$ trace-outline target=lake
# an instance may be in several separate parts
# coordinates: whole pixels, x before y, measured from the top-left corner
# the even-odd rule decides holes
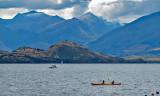
[[[49,66],[53,65],[51,64],[0,64],[0,96],[142,96],[146,95],[150,96],[151,93],[155,93],[156,91],[160,91],[160,64],[56,64],[57,68],[53,69],[49,69]],[[123,85],[107,86],[93,86],[89,83],[101,83],[102,81],[103,80],[108,83],[114,80],[115,82],[120,83]],[[109,78],[111,81],[107,80]],[[159,95],[154,95],[157,96]]]

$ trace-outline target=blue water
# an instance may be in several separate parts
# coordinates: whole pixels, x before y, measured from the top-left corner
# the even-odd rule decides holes
[[[27,64],[23,65],[19,64],[11,64],[7,65],[1,64],[0,67],[0,96],[142,96],[146,95],[150,96],[151,93],[155,93],[156,91],[160,91],[160,64],[149,64],[145,65],[145,64],[140,65],[138,64],[60,64],[56,66],[59,67],[55,69],[51,69],[47,68],[52,65],[50,64]],[[103,81],[101,80],[105,80],[106,82],[110,82],[108,79],[109,77],[111,81],[114,80],[115,82],[122,83],[122,85],[112,86],[93,86],[89,83],[99,83]],[[156,96],[160,96],[160,95],[154,95]]]

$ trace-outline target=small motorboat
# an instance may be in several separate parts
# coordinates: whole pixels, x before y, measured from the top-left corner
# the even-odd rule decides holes
[[[53,65],[48,68],[57,68],[57,66],[55,65]]]
[[[101,83],[91,83],[91,85],[121,85],[121,83],[117,83],[111,84],[113,83],[103,83],[105,84]]]

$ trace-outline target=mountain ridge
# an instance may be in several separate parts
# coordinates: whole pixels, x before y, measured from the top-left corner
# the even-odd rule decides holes
[[[19,47],[22,46],[26,46],[43,49],[46,49],[52,44],[60,41],[67,40],[74,42],[75,42],[82,45],[95,39],[101,35],[109,31],[105,31],[103,30],[108,30],[108,28],[110,28],[105,25],[103,20],[102,20],[98,17],[94,15],[94,17],[98,19],[99,20],[97,24],[95,22],[93,26],[90,26],[85,23],[85,22],[77,18],[73,18],[68,20],[66,20],[56,15],[57,16],[51,16],[46,14],[42,12],[38,12],[33,10],[34,11],[32,11],[25,13],[20,13],[16,15],[13,19],[9,19],[5,20],[4,19],[0,20],[0,27],[4,28],[2,29],[4,30],[0,29],[0,34],[2,33],[4,34],[0,36],[1,37],[0,40],[3,42],[4,46],[9,47],[5,50],[7,51],[9,49],[14,50]],[[9,36],[12,39],[8,39]],[[23,37],[27,37],[28,38],[23,38]]]
[[[126,25],[119,28],[115,29],[108,33],[107,33],[98,39],[92,42],[85,46],[94,51],[98,51],[105,54],[111,54],[115,56],[119,56],[136,55],[142,55],[144,54],[149,50],[160,47],[159,42],[160,42],[159,35],[160,29],[158,25],[159,25],[160,16],[160,12],[157,12],[146,16],[144,16]],[[95,47],[95,46],[99,46],[99,49]],[[103,46],[106,45],[108,46]]]
[[[50,47],[48,50],[44,50],[27,47],[21,47],[16,50],[12,52],[0,51],[0,63],[59,63],[62,61],[65,63],[130,63],[134,62],[139,63],[145,63],[145,61],[141,60],[127,60],[120,58],[108,56],[100,53],[93,52],[86,48],[82,46],[72,42],[66,41],[61,41],[63,42],[59,42],[51,46]]]
[[[89,26],[92,31],[93,31],[97,38],[98,37],[99,37],[105,34],[106,33],[107,33],[112,30],[121,26],[114,26],[114,23],[109,22],[106,20],[100,18],[94,15],[93,13],[89,12],[87,13],[86,13],[79,17],[77,18]],[[107,21],[108,24],[106,24]]]

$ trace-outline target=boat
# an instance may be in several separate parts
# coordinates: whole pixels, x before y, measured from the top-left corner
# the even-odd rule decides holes
[[[91,83],[91,85],[121,85],[121,83],[117,83],[111,84],[113,83],[103,83],[105,84],[101,83]]]
[[[48,68],[57,68],[57,66],[55,65],[53,65]]]

